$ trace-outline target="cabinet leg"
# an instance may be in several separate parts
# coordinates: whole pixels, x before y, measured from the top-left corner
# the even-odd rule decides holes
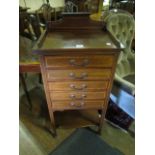
[[[55,113],[51,112],[50,113],[51,127],[50,126],[49,130],[54,137],[56,137],[57,136],[55,122],[54,118],[54,114]]]
[[[101,115],[100,122],[98,130],[98,134],[101,134],[103,124],[104,120],[105,113],[103,109],[102,108]]]
[[[53,137],[56,137],[57,135],[56,130],[54,130],[51,128],[49,129],[48,129],[50,133],[51,133]]]

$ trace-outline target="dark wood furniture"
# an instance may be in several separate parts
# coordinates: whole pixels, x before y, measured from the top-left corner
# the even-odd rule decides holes
[[[29,73],[39,73],[39,77],[41,72],[40,68],[40,64],[38,61],[36,64],[30,63],[32,62],[24,63],[20,62],[19,67],[19,74],[22,86],[26,96],[28,102],[29,108],[31,111],[32,109],[32,104],[30,96],[28,91],[26,82],[24,76],[24,74]]]
[[[47,30],[34,47],[33,53],[40,54],[41,70],[45,91],[51,122],[54,134],[56,134],[56,125],[67,125],[67,123],[70,123],[72,127],[79,127],[79,121],[81,124],[81,126],[85,126],[94,124],[98,126],[98,130],[100,133],[106,111],[113,80],[116,64],[120,49],[121,50],[119,45],[112,37],[109,33],[102,30],[102,23],[90,20],[88,14],[78,15],[80,14],[73,14],[71,15],[64,15],[63,19],[57,22],[49,22]],[[61,118],[57,117],[57,113],[64,113]],[[62,121],[67,116],[67,122]],[[97,112],[101,109],[101,115]]]
[[[29,106],[30,109],[32,109],[32,105],[30,96],[27,87],[28,89],[27,84],[25,78],[24,74],[25,75],[27,73],[38,73],[40,77],[41,70],[40,68],[40,64],[38,56],[37,56],[33,54],[32,53],[32,47],[31,49],[30,44],[32,44],[32,41],[28,39],[25,37],[19,36],[19,65],[20,81],[26,96]]]

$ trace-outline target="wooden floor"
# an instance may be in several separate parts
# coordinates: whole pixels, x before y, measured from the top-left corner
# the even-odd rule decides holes
[[[21,123],[25,126],[28,131],[27,133],[27,137],[31,137],[32,136],[41,150],[42,154],[47,154],[53,150],[56,147],[67,137],[76,129],[68,129],[58,128],[57,131],[57,137],[54,138],[48,130],[46,130],[46,127],[48,123],[45,123],[45,120],[48,120],[48,116],[43,113],[47,110],[45,97],[43,89],[39,88],[34,88],[36,89],[31,90],[30,95],[32,100],[33,108],[31,112],[29,109],[27,103],[26,97],[22,96],[20,100],[20,119]],[[118,149],[126,155],[134,155],[134,138],[128,133],[126,133],[119,129],[112,126],[107,123],[105,123],[103,129],[102,128],[101,138],[105,140],[108,144]],[[35,155],[31,149],[32,149],[29,145],[28,143],[24,143],[23,139],[20,138],[20,155]],[[28,151],[23,151],[23,147]],[[44,109],[43,111],[41,110]]]

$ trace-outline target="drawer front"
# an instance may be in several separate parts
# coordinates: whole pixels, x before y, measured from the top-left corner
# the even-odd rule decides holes
[[[47,78],[49,81],[62,80],[99,80],[110,79],[111,73],[111,69],[77,69],[75,70],[47,70]]]
[[[105,99],[106,93],[105,91],[99,92],[77,92],[73,91],[67,92],[59,92],[55,91],[51,93],[50,92],[51,99],[52,101],[59,100],[68,100],[72,101],[81,100],[93,100],[91,99],[100,100]]]
[[[60,91],[60,90],[62,91],[67,90],[65,91],[70,91],[74,90],[79,91],[84,91],[97,90],[101,90],[99,91],[106,89],[107,89],[108,85],[109,82],[107,81],[75,81],[71,82],[67,81],[68,82],[49,82],[49,90],[52,91]]]
[[[94,109],[98,109],[102,108],[105,104],[105,101],[104,100],[88,101],[71,101],[67,100],[69,101],[53,101],[52,104],[52,109],[56,110],[60,110],[73,109],[92,109],[90,108]]]
[[[99,55],[95,56],[82,56],[74,57],[76,56],[70,57],[54,56],[50,57],[52,56],[46,56],[45,59],[45,63],[46,67],[65,67],[69,68],[70,67],[75,67],[73,68],[78,67],[112,67],[114,60],[114,56],[112,55]]]

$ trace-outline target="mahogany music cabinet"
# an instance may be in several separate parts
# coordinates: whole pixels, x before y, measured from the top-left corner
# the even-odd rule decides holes
[[[88,14],[75,14],[69,15],[67,14],[60,20],[56,22],[49,22],[48,27],[44,34],[40,38],[34,48],[33,53],[36,53],[40,55],[41,70],[43,81],[47,102],[49,112],[52,126],[54,132],[56,135],[56,130],[55,126],[67,125],[71,124],[71,127],[84,127],[90,125],[94,125],[98,127],[98,130],[100,133],[106,111],[113,80],[115,69],[117,62],[118,56],[121,49],[118,43],[108,32],[103,30],[101,22],[93,21],[90,19]],[[62,114],[61,119],[57,114]],[[99,109],[101,112],[99,115]]]

